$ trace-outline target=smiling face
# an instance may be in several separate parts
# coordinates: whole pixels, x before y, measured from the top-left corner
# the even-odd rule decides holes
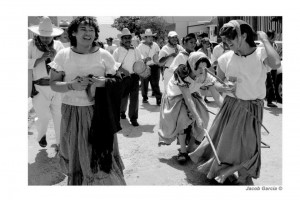
[[[73,32],[72,36],[76,37],[77,45],[77,46],[81,45],[82,46],[91,46],[93,42],[95,39],[95,29],[94,27],[87,24],[81,23],[78,27],[77,32]]]

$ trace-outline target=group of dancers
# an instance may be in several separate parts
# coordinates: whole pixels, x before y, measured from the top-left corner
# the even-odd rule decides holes
[[[63,33],[52,25],[47,17],[42,20],[40,25],[28,28],[38,36],[29,41],[29,71],[33,72],[32,78],[38,94],[34,95],[33,102],[40,117],[45,116],[45,121],[49,120],[45,110],[45,103],[49,113],[56,114],[55,110],[61,109],[61,115],[54,123],[58,136],[57,141],[61,166],[68,178],[68,185],[126,185],[123,173],[124,165],[120,155],[116,133],[121,130],[120,119],[124,119],[128,101],[130,97],[129,115],[132,126],[138,126],[138,89],[139,77],[131,68],[137,60],[142,60],[158,69],[163,66],[164,91],[161,96],[159,89],[155,95],[160,108],[159,131],[159,145],[168,145],[177,140],[181,146],[177,158],[179,163],[183,164],[189,159],[196,163],[200,172],[207,174],[207,178],[223,183],[228,178],[234,178],[236,184],[248,185],[253,184],[252,179],[259,177],[261,163],[260,140],[260,130],[263,113],[263,100],[266,94],[265,82],[268,70],[280,68],[280,58],[269,42],[266,34],[261,31],[255,33],[250,25],[241,20],[233,20],[223,25],[219,34],[230,50],[226,51],[213,63],[204,51],[194,51],[197,40],[195,34],[188,34],[182,41],[182,46],[178,44],[177,32],[171,31],[168,35],[168,43],[158,51],[158,62],[151,62],[141,54],[140,50],[131,45],[132,34],[125,27],[120,34],[121,44],[112,54],[96,45],[100,29],[94,17],[77,17],[68,25],[67,34],[71,45],[65,48],[52,38]],[[208,131],[209,112],[203,96],[199,91],[204,89],[210,92],[220,109]],[[45,122],[43,126],[38,127],[40,145],[46,145],[45,129]],[[256,36],[262,41],[264,47],[257,47],[254,41]],[[149,46],[151,51],[152,39],[145,42],[145,50]],[[145,34],[148,38],[153,36],[151,30],[147,30]],[[143,101],[147,101],[147,94],[143,94]],[[216,65],[217,73],[211,70]],[[62,94],[55,97],[55,93]]]
[[[201,52],[190,52],[181,63],[175,64],[175,71],[168,82],[162,102],[159,125],[159,144],[171,144],[177,137],[181,146],[177,158],[180,163],[186,162],[189,158],[198,165],[198,170],[202,173],[206,174],[208,179],[214,179],[220,183],[230,179],[234,184],[245,185],[253,185],[253,178],[259,178],[261,163],[261,123],[263,116],[264,99],[266,95],[266,88],[265,84],[268,70],[280,68],[281,64],[279,56],[270,43],[266,34],[259,30],[256,34],[250,25],[241,20],[233,20],[223,25],[219,34],[230,49],[217,59],[217,76],[210,72],[211,64],[207,56]],[[199,93],[199,88],[207,86],[220,109],[208,131],[207,128],[209,117],[207,106]],[[256,37],[263,42],[264,47],[257,47],[254,41]]]

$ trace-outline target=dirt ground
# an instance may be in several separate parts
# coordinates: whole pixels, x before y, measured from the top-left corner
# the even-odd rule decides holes
[[[158,142],[157,127],[159,116],[159,107],[154,103],[156,102],[154,97],[149,98],[149,104],[143,104],[141,101],[142,98],[140,93],[139,119],[140,127],[132,127],[127,119],[121,121],[123,129],[117,133],[120,151],[125,167],[124,174],[127,185],[177,185],[216,185],[216,183],[206,179],[205,175],[201,174],[197,171],[196,165],[190,161],[184,165],[179,165],[176,160],[177,150],[179,147],[175,141],[172,145],[158,147]],[[35,113],[30,111],[31,106],[31,99],[29,99],[28,108],[29,113],[28,122],[28,185],[67,185],[67,179],[65,175],[60,172],[58,161],[55,151],[55,138],[52,121],[50,122],[47,134],[48,146],[45,148],[41,148],[35,139],[37,134],[34,123]],[[272,148],[262,148],[262,158],[261,175],[259,179],[254,180],[254,185],[282,185],[282,109],[281,104],[278,104],[279,108],[274,108],[270,109],[265,106],[264,117],[264,124],[271,133],[267,136],[262,134],[262,140]],[[208,109],[216,114],[217,108],[214,102],[208,103]],[[215,116],[210,114],[210,125]],[[149,97],[151,95],[151,89],[149,93]],[[208,98],[211,102],[213,98]]]

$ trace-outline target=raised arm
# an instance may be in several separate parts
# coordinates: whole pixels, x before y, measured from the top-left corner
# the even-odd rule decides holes
[[[260,39],[264,45],[267,54],[267,58],[264,61],[265,64],[269,66],[273,69],[277,69],[281,66],[281,62],[280,57],[276,50],[274,49],[269,41],[267,36],[265,32],[261,31],[258,31],[257,33],[259,41]]]

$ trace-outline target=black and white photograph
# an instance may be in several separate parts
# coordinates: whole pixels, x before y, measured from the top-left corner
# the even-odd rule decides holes
[[[295,90],[297,83],[296,55],[295,42],[298,29],[295,18],[284,12],[295,11],[293,6],[272,5],[261,1],[246,2],[232,1],[201,2],[197,1],[181,2],[100,1],[48,2],[48,8],[34,0],[28,2],[8,3],[16,12],[11,21],[19,21],[13,29],[4,31],[8,36],[3,38],[4,51],[2,62],[3,84],[4,126],[2,140],[4,144],[1,149],[4,155],[1,170],[5,176],[3,199],[84,199],[156,199],[211,198],[249,199],[258,198],[271,199],[293,198],[298,192],[296,188],[298,159],[297,104],[299,96]],[[9,16],[13,13],[7,9],[5,15]],[[14,78],[8,76],[16,74]]]

